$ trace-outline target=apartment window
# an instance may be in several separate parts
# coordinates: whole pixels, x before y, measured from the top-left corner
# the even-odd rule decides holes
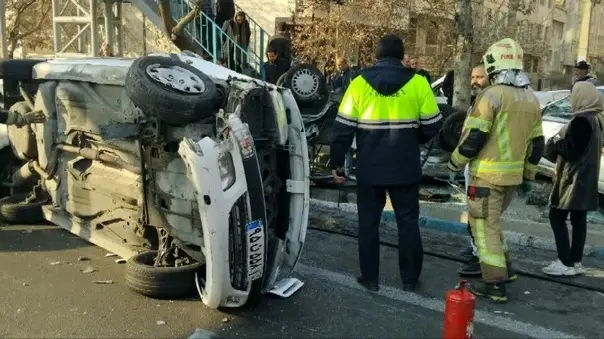
[[[426,38],[426,45],[438,45],[438,40],[439,25],[434,21],[430,21],[427,26],[426,33],[427,31]]]
[[[540,0],[540,5],[543,6],[545,5],[545,0]]]
[[[553,0],[549,0],[548,3],[548,7],[551,8],[553,7]]]

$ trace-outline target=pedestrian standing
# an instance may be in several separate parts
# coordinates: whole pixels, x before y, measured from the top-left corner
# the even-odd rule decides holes
[[[250,42],[251,32],[250,26],[244,11],[238,11],[233,18],[225,22],[222,29],[230,39],[224,39],[222,50],[222,56],[228,60],[229,68],[241,73],[246,64],[247,50]]]
[[[574,84],[570,96],[570,101],[573,112],[572,120],[560,131],[560,137],[549,139],[546,145],[546,157],[551,161],[556,163],[555,175],[550,200],[549,220],[555,237],[558,259],[542,269],[545,274],[556,276],[571,276],[585,273],[581,262],[586,239],[587,221],[587,211],[594,211],[598,209],[598,187],[600,168],[601,152],[602,120],[603,108],[600,95],[593,84],[584,81]],[[572,242],[570,241],[566,221],[569,215],[572,228]]]
[[[578,82],[584,81],[589,82],[596,86],[600,85],[599,84],[598,80],[589,72],[591,67],[585,60],[577,62],[575,66],[573,71],[574,77],[573,86],[571,86],[571,90],[574,85]]]
[[[425,77],[430,84],[432,83],[431,78],[431,77],[428,71],[420,67],[419,59],[413,56],[409,58],[409,63],[410,67],[416,70],[416,73],[420,75]]]
[[[344,94],[334,123],[331,147],[331,166],[335,184],[342,184],[346,180],[342,173],[345,156],[356,135],[357,153],[357,167],[356,176],[358,185],[357,200],[359,223],[359,258],[361,274],[357,281],[369,291],[379,290],[379,226],[388,193],[393,206],[398,228],[399,267],[404,290],[413,292],[418,286],[423,260],[423,250],[418,221],[419,217],[419,183],[422,174],[419,145],[428,142],[438,133],[443,120],[427,80],[401,64],[404,54],[403,40],[394,35],[386,35],[379,41],[376,54],[378,60],[374,66],[363,70],[350,84]]]
[[[279,22],[277,25],[277,31],[274,35],[269,38],[267,45],[267,49],[272,48],[276,52],[280,59],[284,61],[290,66],[292,57],[291,52],[291,38],[289,32],[286,31],[286,22]]]
[[[470,181],[467,192],[471,232],[476,240],[477,252],[480,261],[483,284],[470,287],[473,294],[486,297],[492,301],[501,303],[508,302],[505,284],[514,274],[500,224],[501,215],[508,207],[518,186],[522,186],[525,190],[529,190],[537,172],[537,166],[542,155],[544,146],[540,105],[537,99],[528,87],[530,83],[527,74],[523,72],[523,49],[517,42],[511,39],[502,39],[490,47],[482,58],[491,84],[478,95],[470,112],[464,123],[461,140],[451,156],[448,166],[451,171],[460,172],[469,163]]]
[[[347,89],[352,80],[358,75],[358,69],[356,68],[350,67],[345,57],[343,56],[337,56],[336,59],[336,72],[334,75],[330,85],[332,92],[344,93]]]
[[[287,61],[281,58],[273,47],[269,46],[267,49],[267,61],[263,63],[262,67],[263,69],[263,80],[272,84],[276,84],[278,79],[289,70],[290,65],[287,62]]]

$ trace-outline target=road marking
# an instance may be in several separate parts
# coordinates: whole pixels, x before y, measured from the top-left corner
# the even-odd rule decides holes
[[[475,322],[480,323],[507,331],[516,333],[527,337],[540,338],[584,338],[578,336],[550,329],[540,326],[511,319],[506,317],[496,315],[476,309],[474,318]],[[404,292],[400,289],[384,286],[380,286],[380,291],[375,294],[388,298],[438,312],[444,312],[444,302],[439,300],[418,295],[419,294]],[[361,291],[365,291],[356,281],[353,277],[315,267],[309,266],[302,264],[298,264],[295,271],[301,274],[313,276],[332,283]]]

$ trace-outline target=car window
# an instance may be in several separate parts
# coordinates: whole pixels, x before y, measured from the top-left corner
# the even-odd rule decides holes
[[[543,119],[550,120],[561,121],[559,120],[568,121],[572,118],[572,109],[570,103],[570,98],[568,96],[564,98],[553,102],[546,106],[543,111]],[[604,103],[604,89],[597,88],[601,95],[601,98]]]

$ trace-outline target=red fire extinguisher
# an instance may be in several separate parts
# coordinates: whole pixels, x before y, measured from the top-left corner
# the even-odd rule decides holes
[[[443,336],[444,339],[469,339],[473,337],[473,324],[475,305],[475,297],[467,288],[467,281],[464,280],[459,282],[456,288],[447,292],[444,312],[445,314]]]

